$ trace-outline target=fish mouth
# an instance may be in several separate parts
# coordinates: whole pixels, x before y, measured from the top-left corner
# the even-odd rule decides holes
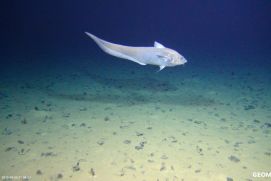
[[[177,64],[175,64],[175,66],[178,65],[183,65],[187,63],[187,61],[182,61]]]

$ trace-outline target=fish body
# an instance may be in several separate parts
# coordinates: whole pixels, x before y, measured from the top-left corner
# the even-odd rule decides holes
[[[113,43],[103,40],[99,38],[94,35],[87,32],[84,32],[91,38],[92,38],[103,51],[113,56],[115,56],[120,58],[129,60],[137,63],[141,65],[155,65],[160,67],[160,71],[166,67],[171,67],[184,64],[188,61],[181,55],[176,51],[169,48],[164,47],[163,45],[157,42],[154,42],[154,47],[138,47],[126,46]]]

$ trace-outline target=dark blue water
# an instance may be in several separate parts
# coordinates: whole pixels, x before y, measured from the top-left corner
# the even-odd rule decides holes
[[[271,33],[271,4],[269,0],[259,1],[247,0],[237,1],[208,1],[204,2],[190,1],[166,1],[162,2],[152,1],[127,1],[121,0],[116,2],[106,1],[61,1],[57,2],[53,1],[46,1],[42,2],[32,1],[23,2],[17,1],[13,1],[4,3],[1,20],[1,56],[6,58],[1,60],[6,60],[10,57],[14,57],[23,59],[27,62],[32,58],[39,59],[46,56],[59,57],[69,57],[76,58],[81,57],[104,56],[84,33],[86,31],[90,32],[95,35],[109,41],[121,44],[135,46],[152,46],[154,41],[157,41],[180,52],[186,57],[191,65],[195,64],[207,64],[212,61],[219,63],[230,62],[244,64],[250,63],[254,65],[269,65],[271,44],[270,31]]]

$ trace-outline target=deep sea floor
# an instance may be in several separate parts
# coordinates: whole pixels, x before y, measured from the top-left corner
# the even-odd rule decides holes
[[[158,67],[143,66],[119,62],[114,66],[106,66],[102,64],[93,65],[83,60],[81,65],[72,64],[73,59],[64,63],[37,65],[14,64],[1,71],[0,90],[0,176],[30,176],[32,180],[64,180],[125,181],[129,180],[146,181],[212,180],[216,181],[247,180],[261,180],[252,176],[255,171],[270,171],[271,164],[271,73],[266,68],[219,66],[200,66],[194,67],[188,64],[183,67],[169,68],[157,73]]]

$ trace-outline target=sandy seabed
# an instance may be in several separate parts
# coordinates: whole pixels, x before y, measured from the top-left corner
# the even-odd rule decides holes
[[[222,72],[219,68],[206,70],[204,67],[195,69],[189,68],[174,68],[158,73],[153,69],[138,66],[128,69],[108,68],[101,71],[72,68],[59,69],[59,67],[50,67],[51,71],[41,71],[28,73],[15,71],[2,72],[0,87],[0,176],[29,176],[29,180],[50,180],[131,181],[153,181],[212,180],[217,181],[248,180],[265,180],[269,178],[254,178],[252,173],[256,171],[271,172],[271,77],[270,72],[258,69],[224,69]]]

